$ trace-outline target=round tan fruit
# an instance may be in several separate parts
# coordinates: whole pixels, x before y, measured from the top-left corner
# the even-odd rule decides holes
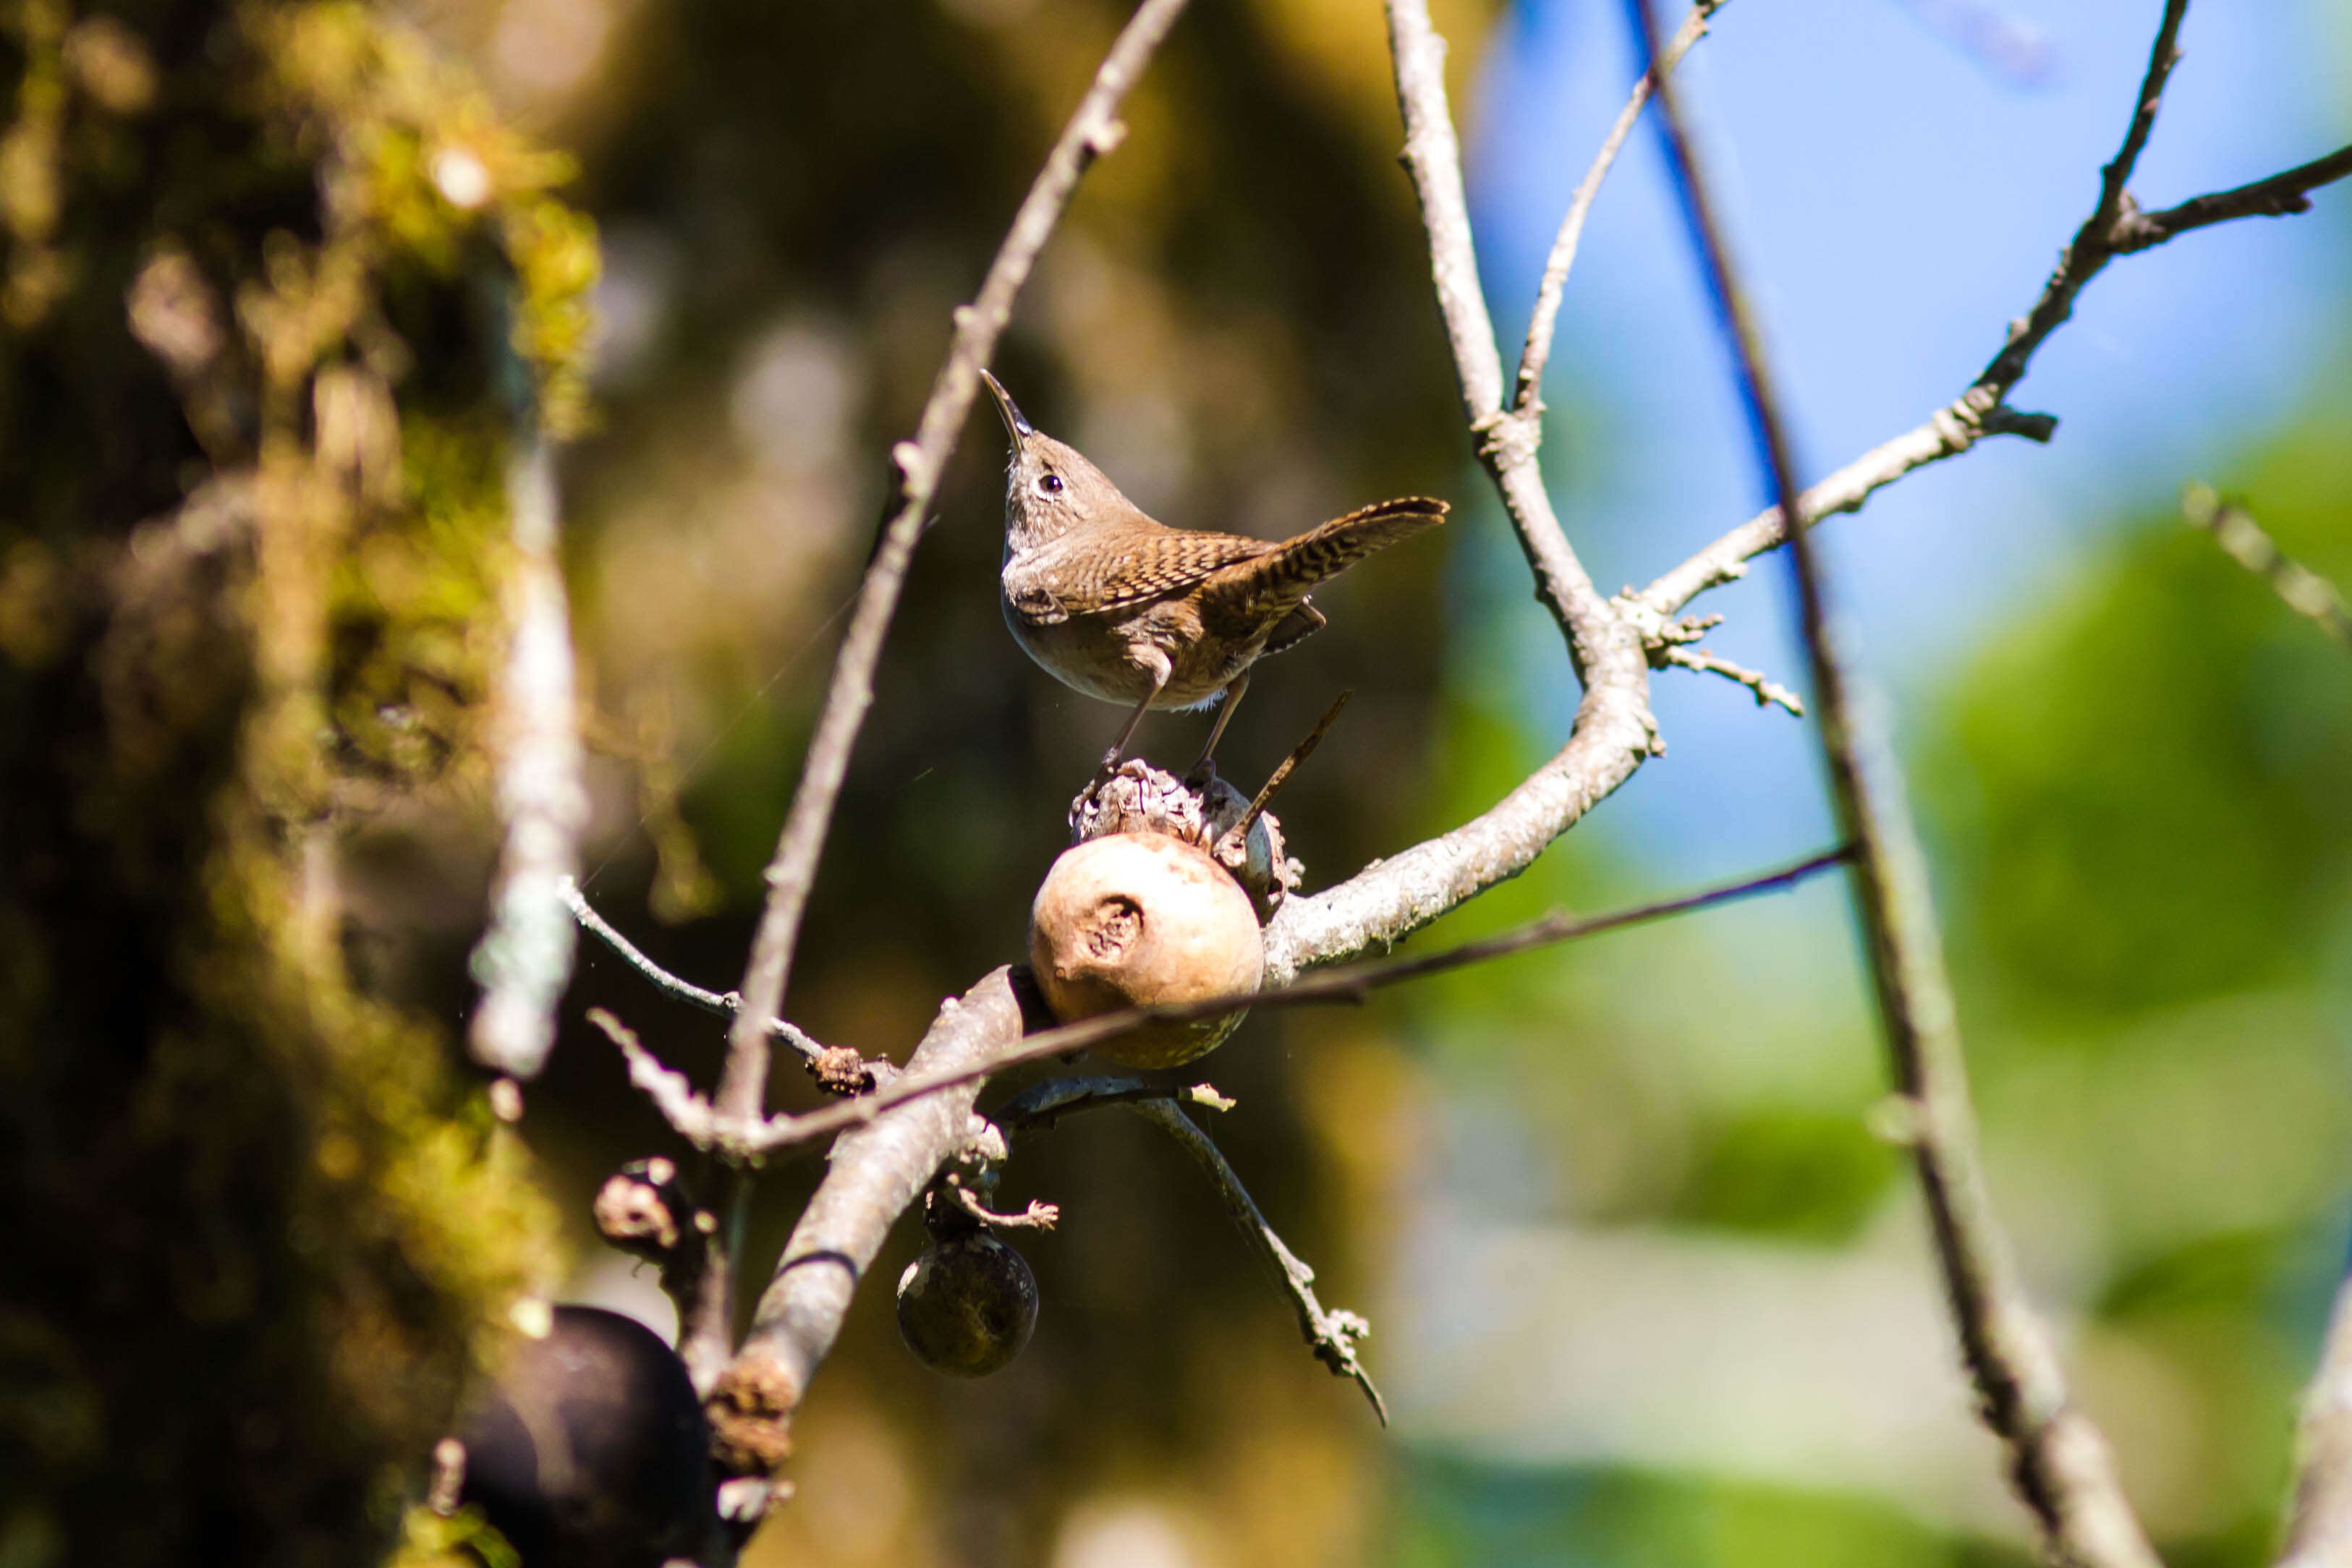
[[[1063,853],[1049,871],[1034,904],[1029,956],[1038,982],[1055,1017],[1064,1023],[1135,1006],[1186,1003],[1256,990],[1263,977],[1262,935],[1249,899],[1231,875],[1201,849],[1160,833],[1121,833],[1095,838]],[[1094,1053],[1119,1065],[1147,1068],[1171,1066],[1205,1053],[1228,1035],[1243,1015],[1237,1012],[1207,1019],[1151,1024],[1094,1047]]]

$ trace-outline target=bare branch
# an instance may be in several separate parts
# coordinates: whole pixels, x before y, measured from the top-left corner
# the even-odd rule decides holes
[[[507,484],[514,558],[505,594],[511,642],[499,680],[501,737],[497,799],[506,830],[488,926],[474,950],[469,967],[484,991],[468,1023],[468,1043],[475,1059],[514,1079],[535,1077],[556,1038],[555,1011],[572,976],[576,936],[562,900],[578,867],[578,841],[588,810],[576,714],[573,656],[557,545],[559,504],[551,447],[534,435],[510,464]]]
[[[1804,711],[1801,699],[1792,692],[1762,674],[1696,646],[1685,644],[1668,644],[1653,656],[1662,664],[1697,672],[1720,675],[1748,689],[1759,707],[1777,704],[1794,716],[1802,717]]]
[[[717,1141],[719,1117],[709,1103],[695,1091],[687,1076],[666,1067],[629,1028],[604,1008],[591,1008],[586,1020],[603,1031],[620,1051],[627,1063],[631,1084],[645,1093],[676,1133],[698,1148],[708,1149]]]
[[[1437,953],[1334,968],[1302,977],[1281,990],[1231,994],[1197,1002],[1120,1010],[1045,1030],[984,1059],[973,1059],[942,1071],[921,1071],[911,1060],[902,1075],[871,1093],[802,1114],[772,1116],[748,1144],[756,1152],[768,1153],[802,1145],[874,1119],[909,1101],[957,1088],[1024,1062],[1076,1052],[1153,1022],[1186,1022],[1245,1009],[1272,1010],[1338,1001],[1361,1002],[1373,989],[1543,946],[1624,928],[1768,892],[1786,889],[1846,859],[1847,850],[1825,852],[1772,872],[1677,897],[1586,918],[1560,911],[1502,933]]]
[[[1064,1115],[1152,1098],[1195,1104],[1221,1112],[1232,1109],[1237,1102],[1218,1093],[1213,1086],[1204,1082],[1180,1088],[1161,1082],[1129,1075],[1049,1078],[1020,1092],[989,1113],[989,1118],[1015,1136],[1025,1132],[1051,1130]]]
[[[1060,1215],[1059,1206],[1034,1199],[1019,1213],[1004,1213],[990,1209],[975,1192],[960,1183],[951,1183],[947,1189],[952,1196],[951,1200],[961,1212],[982,1226],[992,1229],[1052,1229],[1057,1225]]]
[[[1602,183],[1640,117],[1651,91],[1652,74],[1645,72],[1636,84],[1587,172],[1574,192],[1542,275],[1516,382],[1514,410],[1524,418],[1540,413],[1540,390],[1554,336],[1559,309],[1589,214]],[[1697,0],[1657,60],[1657,70],[1671,71],[1692,46],[1707,34],[1709,20],[1727,0]]]
[[[2352,1279],[2338,1287],[2316,1374],[2305,1397],[2299,1444],[2300,1455],[2281,1568],[2343,1568],[2352,1562]]]
[[[1334,1375],[1351,1378],[1363,1392],[1383,1427],[1389,1424],[1384,1400],[1358,1356],[1358,1342],[1370,1334],[1370,1322],[1353,1312],[1324,1309],[1313,1291],[1314,1270],[1295,1254],[1270,1226],[1236,1174],[1211,1139],[1167,1097],[1136,1100],[1128,1108],[1170,1133],[1214,1184],[1225,1209],[1294,1303],[1302,1334],[1315,1354]]]
[[[2083,1568],[2158,1568],[2158,1561],[2121,1489],[2105,1437],[2071,1399],[2050,1333],[2024,1296],[1982,1176],[1957,1019],[1921,852],[1896,768],[1857,690],[1830,618],[1822,571],[1809,535],[1801,528],[1793,538],[1806,643],[1837,816],[1855,848],[1855,894],[1898,1091],[1912,1108],[1913,1150],[1961,1344],[1988,1424],[2010,1448],[2012,1476],[2056,1560]],[[1659,113],[1696,242],[1723,306],[1744,395],[1759,433],[1783,515],[1801,516],[1794,458],[1755,325],[1734,272],[1669,83],[1659,84]],[[2171,0],[2125,151],[2107,172],[2101,209],[2114,206],[2152,118],[2184,0]],[[1633,0],[1649,47],[1657,41],[1645,0]]]
[[[852,747],[872,698],[872,679],[906,574],[941,476],[1013,302],[1087,166],[1123,137],[1118,107],[1183,8],[1186,0],[1143,0],[1109,50],[1026,195],[973,303],[956,310],[954,343],[922,411],[916,438],[893,449],[901,478],[899,502],[865,577],[787,819],[765,878],[770,891],[742,986],[743,1010],[730,1031],[729,1054],[718,1096],[719,1109],[730,1116],[755,1118],[764,1110],[769,1037],[763,1022],[780,1012],[799,929]]]
[[[2211,486],[2200,483],[2185,487],[2182,507],[2190,523],[2214,535],[2221,549],[2249,571],[2264,581],[2289,608],[2316,622],[2326,634],[2352,649],[2352,612],[2340,592],[2327,580],[2284,554],[2262,528],[2242,508],[2224,503]]]
[[[2155,122],[2166,83],[2179,57],[2176,39],[2189,0],[2167,0],[2125,137],[2115,159],[2103,167],[2098,202],[2062,255],[2057,267],[2028,316],[2011,325],[2007,342],[1979,375],[1971,392],[1981,392],[1986,408],[2002,400],[2024,374],[2032,356],[2050,333],[2070,318],[2075,297],[2116,254],[2117,221],[2130,209],[2126,187]]]
[[[1835,515],[1858,511],[1874,493],[1918,468],[1961,455],[1989,434],[2014,434],[2045,442],[2055,430],[2055,419],[1997,405],[1979,414],[1965,393],[1918,426],[1871,450],[1802,493],[1799,513],[1809,528]],[[1788,543],[1780,509],[1776,505],[1730,531],[1652,582],[1638,597],[1647,608],[1662,617],[1674,616],[1700,593],[1744,577],[1748,561]]]
[[[719,993],[705,989],[665,970],[596,912],[574,882],[567,879],[562,885],[563,899],[579,925],[608,945],[623,959],[665,994],[711,1013],[732,1019],[740,1009],[740,998],[736,992]],[[782,1019],[769,1019],[770,1035],[813,1064],[830,1048]]]
[[[769,891],[749,958],[716,1101],[722,1124],[748,1124],[764,1113],[770,1068],[770,1021],[779,1014],[802,922],[854,744],[873,697],[873,677],[906,576],[949,457],[1014,300],[1088,165],[1124,137],[1118,107],[1183,8],[1186,0],[1143,0],[1117,38],[1033,183],[973,301],[953,312],[954,340],[920,414],[916,436],[892,449],[900,477],[898,501],[865,574],[779,841],[764,876]],[[719,1206],[727,1217],[725,1234],[711,1249],[713,1286],[702,1298],[703,1321],[688,1330],[693,1337],[731,1336],[733,1261],[740,1249],[749,1184],[740,1172],[724,1178]]]
[[[724,1469],[740,1477],[771,1477],[789,1450],[788,1421],[836,1336],[852,1297],[898,1215],[915,1202],[939,1168],[983,1127],[972,1113],[979,1082],[1021,1038],[1024,1016],[1007,969],[999,968],[960,998],[948,999],[907,1065],[905,1077],[941,1079],[970,1068],[951,1084],[915,1103],[896,1103],[835,1144],[824,1178],[801,1215],[758,1306],[751,1333],[719,1380],[709,1402],[716,1454]]]
[[[1517,874],[1654,753],[1657,740],[1648,702],[1648,666],[1639,634],[1594,588],[1558,523],[1538,463],[1540,418],[1503,408],[1503,370],[1480,284],[1443,73],[1444,45],[1431,25],[1424,0],[1389,0],[1387,9],[1399,100],[1406,132],[1403,160],[1415,189],[1430,239],[1432,275],[1470,427],[1479,438],[1478,455],[1502,497],[1544,602],[1568,635],[1570,655],[1584,691],[1567,747],[1485,814],[1444,835],[1424,841],[1317,896],[1288,898],[1267,932],[1267,975],[1278,984],[1304,970],[1388,946],[1498,882]]]
[[[2352,144],[2327,155],[2268,178],[2221,192],[2204,194],[2155,213],[2127,212],[2121,219],[2112,244],[2116,255],[2130,254],[2159,245],[2192,229],[2244,217],[2291,215],[2310,209],[2309,192],[2352,174]]]
[[[2187,0],[2168,1],[2118,157],[2103,170],[2100,196],[2030,312],[2012,325],[2003,347],[1964,393],[1917,426],[1868,452],[1802,494],[1798,515],[1809,528],[1830,516],[1859,510],[1874,492],[1922,466],[1964,454],[1987,435],[2010,434],[2046,443],[2057,428],[2054,416],[2012,410],[2005,401],[2027,372],[2034,352],[2071,315],[2075,297],[2113,257],[2145,250],[2190,230],[2237,218],[2305,211],[2305,192],[2352,173],[2352,147],[2232,191],[2207,194],[2155,214],[2141,213],[2125,188],[2157,112],[2164,82],[2179,55],[2174,43]],[[1638,597],[1654,612],[1671,617],[1699,593],[1743,577],[1747,560],[1787,543],[1783,511],[1776,506],[1735,528],[1651,583]]]

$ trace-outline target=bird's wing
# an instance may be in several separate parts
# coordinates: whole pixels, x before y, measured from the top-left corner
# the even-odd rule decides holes
[[[1280,545],[1220,569],[1202,591],[1204,612],[1218,611],[1277,621],[1301,603],[1317,585],[1376,549],[1440,524],[1449,509],[1447,502],[1431,497],[1408,497],[1375,504],[1326,523]]]
[[[1168,528],[1133,531],[1116,540],[1088,538],[1084,547],[1025,572],[1016,570],[1005,574],[1005,596],[1024,616],[1042,623],[1058,622],[1072,615],[1101,612],[1148,602],[1183,591],[1225,569],[1270,552],[1276,548],[1265,541],[1229,535]]]

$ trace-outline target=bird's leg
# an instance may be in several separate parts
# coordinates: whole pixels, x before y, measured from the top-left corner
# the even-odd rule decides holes
[[[1102,761],[1098,776],[1107,777],[1117,769],[1131,739],[1142,718],[1172,677],[1172,663],[1154,649],[1147,651],[1158,657],[1151,666],[1153,685],[1137,706]]]
[[[1213,772],[1213,753],[1250,682],[1250,670],[1245,667],[1226,687],[1209,737],[1202,753],[1187,777],[1203,780]]]

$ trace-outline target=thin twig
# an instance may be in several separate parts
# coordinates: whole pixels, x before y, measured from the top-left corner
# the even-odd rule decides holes
[[[1795,716],[1803,717],[1804,710],[1801,700],[1792,692],[1760,674],[1694,645],[1670,644],[1660,649],[1654,657],[1664,664],[1722,676],[1749,690],[1759,707],[1776,704]]]
[[[573,655],[558,550],[559,505],[551,446],[532,435],[509,465],[507,485],[514,556],[505,596],[511,642],[498,681],[501,730],[497,799],[505,831],[488,925],[473,951],[470,968],[484,989],[468,1023],[468,1045],[476,1060],[513,1079],[530,1079],[539,1072],[556,1038],[556,1009],[572,974],[576,935],[560,897],[578,869],[578,839],[589,811],[576,711]]]
[[[2173,44],[2187,0],[2170,0],[2165,14],[2118,157],[2104,168],[2099,198],[2031,310],[2013,324],[2002,348],[1965,392],[1916,426],[1871,450],[1802,493],[1796,514],[1808,528],[1834,515],[1859,510],[1874,492],[1922,466],[1960,455],[1987,435],[2010,434],[2046,443],[2057,428],[2054,416],[2011,409],[2004,401],[2027,373],[2032,356],[2069,315],[2083,287],[2114,257],[2147,249],[2193,229],[2232,219],[2304,211],[2308,191],[2352,174],[2352,147],[2234,190],[2202,195],[2157,213],[2141,213],[2124,189],[2152,121],[2165,78],[2178,55]],[[1653,612],[1670,617],[1700,593],[1743,577],[1747,560],[1788,543],[1784,512],[1777,505],[1726,534],[1650,584],[1638,597]]]
[[[950,1183],[947,1190],[952,1195],[951,1200],[965,1216],[989,1229],[1053,1229],[1059,1223],[1060,1206],[1033,1199],[1020,1213],[1007,1213],[991,1209],[975,1192],[960,1183]]]
[[[1298,766],[1310,757],[1354,694],[1350,689],[1342,691],[1305,737],[1274,770],[1236,823],[1221,837],[1237,843],[1245,841],[1250,829]]]
[[[2182,512],[2192,524],[2214,535],[2221,549],[2243,568],[2264,581],[2289,608],[2316,622],[2326,634],[2352,649],[2352,610],[2329,580],[2285,555],[2244,510],[2224,502],[2210,486],[2198,482],[2184,488]]]
[[[1510,930],[1436,953],[1321,970],[1276,991],[1231,994],[1188,1004],[1153,1006],[1108,1013],[1031,1034],[1014,1047],[944,1071],[919,1072],[911,1061],[903,1075],[872,1092],[803,1114],[772,1116],[751,1139],[748,1147],[762,1154],[797,1146],[876,1118],[906,1102],[961,1086],[1023,1063],[1080,1051],[1155,1022],[1187,1022],[1244,1009],[1272,1010],[1342,1001],[1362,1002],[1374,989],[1528,950],[1601,934],[1794,885],[1847,858],[1846,850],[1824,852],[1776,871],[1671,899],[1585,918],[1559,911]]]
[[[2300,1452],[2281,1568],[2344,1568],[2352,1562],[2352,1279],[2338,1287],[2316,1373],[2305,1398],[2299,1441]]]
[[[730,1115],[757,1116],[764,1106],[768,1035],[759,1022],[778,1013],[786,988],[792,955],[852,747],[872,698],[872,679],[913,552],[940,480],[1016,297],[1087,168],[1125,135],[1116,110],[1185,5],[1185,0],[1144,0],[1114,43],[1025,197],[973,303],[954,312],[955,340],[921,413],[915,441],[900,443],[892,453],[901,476],[899,506],[866,574],[775,854],[765,874],[769,894],[740,991],[746,1009],[730,1031],[730,1053],[717,1100]]]
[[[1132,1101],[1127,1108],[1162,1128],[1181,1145],[1215,1186],[1225,1209],[1294,1303],[1302,1334],[1317,1358],[1336,1375],[1349,1377],[1360,1387],[1383,1427],[1389,1420],[1386,1404],[1358,1354],[1358,1343],[1370,1333],[1370,1322],[1353,1312],[1324,1309],[1312,1290],[1315,1272],[1286,1246],[1265,1218],[1235,1172],[1212,1140],[1167,1097]]]
[[[988,1113],[989,1119],[1003,1128],[1009,1136],[1051,1130],[1064,1115],[1152,1098],[1200,1105],[1221,1112],[1231,1110],[1236,1103],[1204,1082],[1179,1088],[1161,1082],[1127,1075],[1100,1075],[1047,1079],[1025,1089]]]
[[[2125,215],[2112,246],[2116,255],[2129,254],[2158,245],[2195,228],[2245,217],[2291,215],[2310,210],[2309,191],[2352,175],[2352,144],[2323,157],[2273,176],[2223,192],[2207,193],[2155,213],[2134,213]]]
[[[740,1009],[740,997],[733,992],[722,993],[707,990],[665,970],[594,910],[574,883],[567,879],[562,887],[565,903],[580,926],[601,940],[664,994],[711,1013],[732,1019]],[[770,1019],[770,1035],[809,1061],[814,1063],[828,1048],[783,1019]]]
[[[626,1025],[604,1008],[591,1008],[586,1020],[604,1033],[620,1051],[626,1062],[632,1085],[646,1094],[676,1133],[698,1148],[708,1148],[715,1142],[719,1120],[710,1103],[695,1091],[684,1074],[666,1067]]]
[[[2158,115],[2165,85],[2180,55],[2176,41],[2189,0],[2167,0],[2132,114],[2116,156],[2102,169],[2098,201],[2065,250],[2038,301],[2025,318],[2012,324],[2003,348],[1979,374],[1972,391],[1983,393],[1987,408],[2001,401],[2023,375],[2033,353],[2053,330],[2070,318],[2078,293],[2116,255],[2117,221],[2130,209],[2127,186]]]
[[[1808,533],[1797,531],[1792,549],[1824,750],[1839,820],[1855,852],[1854,894],[1898,1090],[1913,1107],[1913,1149],[1962,1350],[1989,1425],[2009,1448],[2013,1479],[2057,1560],[2084,1568],[2157,1568],[2158,1562],[2121,1489],[2105,1437],[2072,1402],[2049,1331],[2026,1299],[1984,1184],[1957,1020],[1924,863],[1896,769],[1863,702],[1831,621],[1820,560]],[[1742,390],[1783,515],[1800,516],[1795,460],[1755,324],[1741,291],[1669,83],[1661,83],[1658,111],[1695,242],[1722,307]],[[2132,131],[2105,184],[2102,209],[2115,204],[2152,118],[2184,0],[2169,4]],[[1649,47],[1656,47],[1647,0],[1630,0]]]
[[[1589,214],[1601,185],[1641,116],[1651,91],[1652,73],[1643,72],[1573,195],[1546,263],[1516,380],[1515,412],[1529,417],[1540,413],[1540,389],[1554,337],[1559,309]],[[1707,34],[1709,19],[1727,0],[1697,0],[1661,54],[1657,70],[1671,71],[1688,49]]]

